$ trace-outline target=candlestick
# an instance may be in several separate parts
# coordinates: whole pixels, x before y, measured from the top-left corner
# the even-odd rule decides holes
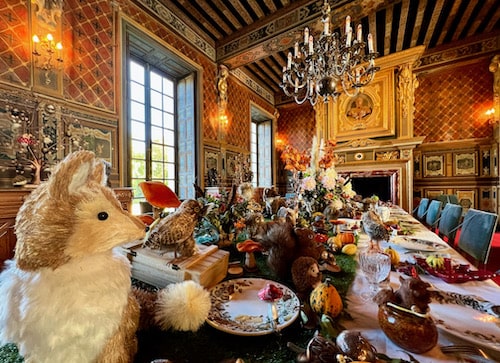
[[[308,44],[309,36],[309,28],[307,27],[305,27],[304,32],[304,44],[306,45]]]
[[[290,51],[288,54],[287,69],[290,70],[291,68],[292,59],[292,55]]]
[[[348,16],[346,18],[346,24],[345,29],[346,35],[347,33],[350,28],[350,22],[351,18],[352,17]]]
[[[294,51],[294,57],[297,57],[298,55],[299,50],[299,46],[298,42],[295,42]]]
[[[352,28],[349,28],[347,32],[346,45],[348,47],[352,46],[351,45],[352,37]]]
[[[330,22],[330,18],[331,17],[327,16],[324,21],[324,33],[325,35],[329,35],[329,28]]]
[[[362,25],[360,24],[358,24],[357,31],[357,41],[360,42],[362,41]]]
[[[314,53],[314,46],[313,41],[314,43],[313,37],[311,34],[309,37],[309,53],[310,55]]]

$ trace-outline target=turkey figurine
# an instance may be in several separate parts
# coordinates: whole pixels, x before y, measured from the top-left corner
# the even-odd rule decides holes
[[[388,241],[390,237],[389,233],[385,225],[380,217],[372,210],[363,213],[362,217],[362,221],[363,229],[370,239],[370,242],[379,244],[378,243],[382,241]]]
[[[149,235],[142,246],[152,249],[165,250],[165,252],[173,248],[176,259],[178,252],[181,257],[189,257],[195,254],[196,250],[194,235],[194,230],[197,224],[204,215],[206,211],[207,207],[201,205],[198,201],[191,199],[186,199],[179,207],[176,211],[161,219],[151,231]]]

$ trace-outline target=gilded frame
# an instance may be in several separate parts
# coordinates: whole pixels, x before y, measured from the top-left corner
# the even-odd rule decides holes
[[[454,170],[454,176],[460,176],[477,175],[477,152],[469,152],[467,153],[453,153],[454,164],[453,162]]]
[[[373,81],[368,85],[362,88],[359,94],[351,97],[345,94],[341,94],[336,102],[332,102],[328,103],[328,122],[329,138],[339,141],[351,140],[354,138],[371,138],[387,136],[394,136],[396,131],[395,122],[395,92],[394,73],[392,69],[377,72]]]
[[[424,155],[423,157],[424,177],[435,177],[444,176],[444,155]]]
[[[96,156],[108,162],[112,165],[112,170],[117,170],[118,156],[117,151],[114,147],[116,144],[116,136],[115,129],[104,125],[91,123],[86,121],[79,121],[79,123],[69,124],[67,128],[67,134],[70,139],[68,143],[69,145],[69,152],[72,152],[81,149],[89,150],[94,152]],[[74,140],[78,141],[78,144],[75,144]]]

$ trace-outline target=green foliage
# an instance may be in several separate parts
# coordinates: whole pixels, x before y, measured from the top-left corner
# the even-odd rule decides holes
[[[7,344],[5,345],[0,347],[0,363],[20,363],[24,362],[24,358],[20,356],[17,347],[13,344]]]

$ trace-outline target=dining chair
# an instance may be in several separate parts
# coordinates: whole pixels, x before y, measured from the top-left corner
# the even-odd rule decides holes
[[[457,244],[457,250],[462,253],[466,254],[472,258],[475,266],[485,265],[488,261],[493,235],[497,226],[498,215],[494,213],[478,210],[470,208],[464,217]]]
[[[425,223],[428,228],[433,231],[435,231],[437,227],[437,223],[440,216],[440,214],[442,210],[443,202],[442,202],[438,200],[431,200],[429,206],[428,206],[425,218]]]
[[[450,246],[454,246],[455,242],[455,239],[462,215],[462,206],[458,204],[447,203],[442,210],[439,218],[437,222],[437,233],[439,237],[445,240]]]
[[[415,211],[414,215],[416,218],[417,219],[422,222],[425,221],[425,218],[429,204],[430,200],[427,198],[422,198],[420,201],[419,205],[416,207],[414,211]]]

